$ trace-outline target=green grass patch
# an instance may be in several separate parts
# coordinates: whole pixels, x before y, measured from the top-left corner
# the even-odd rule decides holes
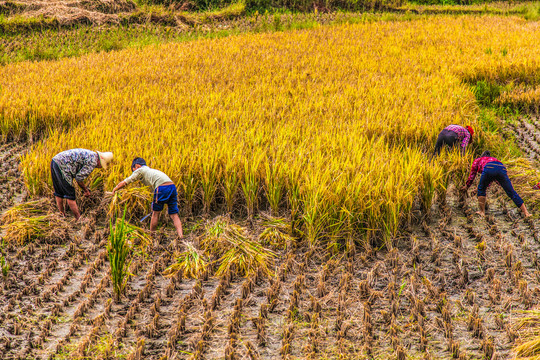
[[[476,144],[479,152],[488,149],[488,145],[489,143],[489,148],[493,155],[503,160],[519,158],[523,155],[516,143],[512,135],[505,130],[504,122],[510,122],[515,121],[515,116],[503,111],[495,107],[481,107],[479,114],[478,121],[485,135],[484,137],[478,139]],[[494,141],[494,139],[498,139],[498,141]]]
[[[494,82],[489,81],[485,80],[479,80],[473,88],[473,93],[474,93],[479,104],[485,106],[491,106],[500,96],[504,91],[508,89],[510,85],[500,85]]]

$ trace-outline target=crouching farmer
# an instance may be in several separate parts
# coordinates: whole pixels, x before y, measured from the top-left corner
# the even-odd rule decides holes
[[[133,182],[139,180],[144,184],[151,187],[154,192],[152,204],[152,214],[150,228],[152,232],[156,230],[160,213],[163,209],[166,203],[168,207],[168,212],[174,224],[179,238],[183,238],[183,233],[181,221],[178,215],[179,211],[177,201],[177,190],[175,185],[169,177],[164,173],[158,170],[148,167],[144,159],[138,157],[133,160],[131,167],[132,175],[117,184],[113,190],[113,194],[120,189]],[[175,240],[175,245],[178,243]]]
[[[90,189],[84,184],[84,180],[90,175],[95,168],[102,168],[106,170],[114,155],[110,152],[98,152],[79,148],[64,151],[54,156],[51,162],[51,173],[57,207],[62,215],[65,215],[65,210],[64,199],[66,199],[68,205],[77,220],[80,218],[80,212],[76,203],[76,193],[73,184],[74,179],[83,191],[85,196],[90,196]]]
[[[478,215],[485,216],[486,198],[486,191],[490,184],[495,181],[500,185],[515,204],[522,212],[525,217],[529,217],[530,215],[523,201],[514,189],[508,176],[506,168],[500,161],[493,157],[491,157],[490,151],[484,151],[480,157],[474,160],[468,180],[462,189],[462,191],[467,191],[471,185],[477,173],[481,173],[477,192],[479,207]]]
[[[459,145],[461,150],[461,154],[464,155],[466,150],[467,145],[472,142],[472,138],[474,134],[474,132],[471,126],[464,127],[457,125],[449,125],[439,133],[436,143],[432,158],[439,155],[443,146],[447,145],[451,148]]]

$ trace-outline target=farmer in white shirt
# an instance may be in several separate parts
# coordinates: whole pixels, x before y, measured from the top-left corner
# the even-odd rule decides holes
[[[179,238],[183,238],[182,224],[178,215],[179,211],[177,201],[177,190],[175,185],[169,177],[164,173],[158,170],[154,169],[148,167],[144,159],[138,157],[133,160],[131,167],[132,175],[117,184],[113,190],[113,194],[120,189],[133,182],[139,180],[144,184],[151,187],[154,192],[152,206],[152,214],[150,226],[150,231],[155,231],[158,224],[159,214],[163,209],[166,203],[168,207],[168,212],[174,224]]]

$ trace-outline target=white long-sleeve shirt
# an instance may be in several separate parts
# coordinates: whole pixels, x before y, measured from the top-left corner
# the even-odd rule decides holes
[[[172,182],[172,180],[164,173],[158,170],[150,168],[147,166],[143,166],[133,172],[132,175],[125,179],[124,182],[127,184],[139,180],[144,184],[151,187],[154,191],[158,187],[165,183]]]

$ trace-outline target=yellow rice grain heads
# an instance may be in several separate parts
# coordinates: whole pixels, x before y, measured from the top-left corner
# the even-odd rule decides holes
[[[421,19],[411,24],[398,22],[346,25],[289,34],[277,33],[186,43],[173,43],[157,48],[134,49],[54,62],[25,62],[4,67],[0,76],[0,135],[1,139],[47,137],[22,159],[26,184],[32,193],[46,193],[48,186],[48,167],[52,156],[63,149],[81,146],[89,148],[110,147],[119,161],[102,178],[107,189],[131,173],[125,165],[135,153],[152,161],[150,165],[167,173],[178,186],[181,201],[188,214],[207,212],[216,205],[224,205],[224,210],[253,216],[263,206],[274,213],[285,210],[292,212],[292,229],[304,231],[310,244],[327,241],[328,229],[342,226],[345,233],[357,231],[364,242],[375,239],[391,245],[401,225],[410,215],[416,198],[428,212],[436,195],[442,203],[449,184],[463,185],[471,158],[451,151],[430,164],[425,159],[440,129],[450,123],[476,123],[478,112],[474,95],[464,81],[499,80],[499,72],[505,73],[504,80],[535,78],[538,55],[534,45],[538,37],[532,26],[511,18]],[[538,89],[515,85],[516,90],[503,94],[502,103],[537,109]],[[500,57],[484,54],[484,48],[506,41],[514,43],[513,56]],[[478,131],[473,145],[501,147],[500,137]],[[465,49],[452,44],[473,38],[477,40]],[[425,34],[436,34],[438,41],[427,40]],[[156,139],[161,141],[124,141],[128,139]],[[183,146],[173,146],[181,137]],[[339,215],[344,208],[348,219]],[[421,84],[412,91],[411,84]],[[112,121],[115,126],[101,126]]]

